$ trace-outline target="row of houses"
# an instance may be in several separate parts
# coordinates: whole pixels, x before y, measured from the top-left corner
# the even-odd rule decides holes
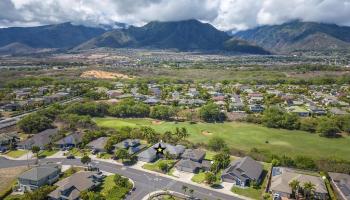
[[[58,181],[62,173],[60,165],[51,164],[47,164],[35,167],[21,174],[18,178],[18,186],[17,190],[24,192],[27,191],[33,191],[43,186],[48,185],[54,185],[58,188],[48,194],[48,200],[63,200],[67,199],[72,200],[76,200],[80,199],[81,192],[91,190],[101,185],[103,180],[104,176],[97,172],[85,171],[81,171],[74,174],[62,180]]]

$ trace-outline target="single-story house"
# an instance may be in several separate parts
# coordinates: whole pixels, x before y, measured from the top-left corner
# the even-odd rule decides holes
[[[298,106],[289,106],[291,107],[287,107],[286,110],[291,113],[294,113],[301,117],[308,117],[310,114],[310,112],[302,107]]]
[[[186,149],[182,155],[181,158],[183,159],[187,159],[197,162],[201,162],[204,158],[206,154],[206,152],[202,150],[196,149]]]
[[[281,167],[273,167],[271,175],[271,179],[270,192],[275,195],[273,196],[278,196],[281,198],[291,198],[292,192],[292,190],[290,186],[289,187],[290,182],[294,180],[298,180],[301,186],[305,183],[310,182],[315,185],[315,189],[314,194],[315,199],[325,200],[328,199],[328,192],[324,182],[322,178],[317,176],[313,176],[308,174],[304,174],[298,171],[289,168]]]
[[[60,166],[56,165],[58,166],[41,166],[35,167],[21,174],[18,178],[18,184],[19,188],[23,191],[31,191],[48,184],[52,184],[57,181],[61,172]]]
[[[9,146],[12,144],[17,145],[15,144],[19,141],[19,137],[17,132],[11,132],[7,133],[4,133],[0,134],[0,152],[4,152],[4,151],[8,150]]]
[[[72,200],[76,200],[80,199],[80,193],[83,191],[91,190],[101,184],[103,177],[97,174],[97,172],[84,171],[82,172],[78,172],[69,177],[62,180],[53,185],[58,186],[58,187],[48,195],[48,199],[53,200],[65,200],[67,199]]]
[[[141,153],[137,155],[139,161],[147,162],[151,162],[155,161],[158,157],[157,158],[157,153],[155,149],[152,147],[151,147],[146,150],[141,152]]]
[[[79,132],[75,132],[55,142],[55,145],[59,147],[60,148],[72,147],[76,147],[78,145],[82,142],[83,133]]]
[[[17,147],[21,149],[30,149],[34,146],[37,146],[41,148],[39,149],[45,149],[46,145],[50,144],[50,143],[54,142],[53,139],[59,133],[57,128],[53,129],[48,129],[34,135],[33,137],[29,138],[28,139],[17,144]]]
[[[124,141],[118,143],[115,145],[113,146],[117,149],[123,148],[124,149],[128,149],[130,147],[135,147],[139,145],[140,145],[140,140],[138,139],[127,139],[123,140]]]
[[[234,185],[242,187],[246,187],[249,186],[252,181],[255,181],[259,183],[261,180],[261,176],[263,171],[263,167],[262,164],[254,160],[251,157],[247,156],[246,157],[238,159],[232,162],[227,169],[224,170],[221,177],[223,182],[227,182],[234,183]]]
[[[211,164],[210,161],[203,160],[205,156],[205,151],[204,151],[197,149],[186,149],[182,155],[181,156],[182,159],[178,162],[175,166],[177,170],[182,171],[194,173],[198,172],[201,169],[205,170],[205,171],[210,169]]]
[[[109,138],[107,137],[101,137],[99,138],[94,140],[87,144],[86,147],[91,149],[92,150],[99,152],[105,152],[105,146]]]
[[[346,174],[338,173],[334,173],[330,172],[328,173],[331,180],[331,183],[333,187],[335,192],[337,193],[337,197],[338,197],[342,200],[350,200],[350,175]]]

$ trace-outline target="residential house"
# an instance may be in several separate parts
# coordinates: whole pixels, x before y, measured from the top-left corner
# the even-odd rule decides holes
[[[237,95],[235,94],[231,97],[231,101],[232,103],[230,105],[231,110],[236,111],[243,111],[244,109],[244,104],[241,99],[240,96],[241,95]]]
[[[223,182],[227,182],[234,183],[234,185],[242,187],[246,187],[250,185],[253,181],[255,181],[259,183],[261,180],[261,176],[263,171],[263,167],[262,164],[254,160],[250,157],[246,156],[246,157],[238,159],[232,162],[227,169],[224,170],[221,177]]]
[[[165,148],[165,153],[167,153],[171,156],[175,158],[179,158],[181,154],[185,151],[185,147],[181,145],[177,145],[175,146],[170,144],[164,143],[160,142],[162,143],[159,143],[155,144],[146,150],[138,154],[138,160],[146,162],[152,162],[161,157],[162,157],[161,155],[156,152],[155,148],[161,146],[159,147]]]
[[[333,109],[332,107],[329,111],[331,114],[336,115],[345,115],[349,114],[349,113],[345,111],[335,107]]]
[[[61,172],[60,166],[56,165],[58,166],[41,166],[35,167],[21,174],[18,178],[18,185],[22,192],[23,191],[32,191],[40,187],[48,184],[52,184],[57,181]]]
[[[131,155],[136,153],[140,151],[146,147],[146,145],[141,145],[139,139],[127,139],[123,141],[114,145],[115,149],[127,149],[129,154]]]
[[[206,170],[204,171],[210,170],[211,162],[206,160],[204,160],[205,155],[205,151],[200,150],[196,149],[186,149],[182,155],[181,158],[182,158],[175,166],[177,170],[182,171],[194,173],[198,172],[201,169]]]
[[[264,111],[264,107],[262,105],[258,104],[253,104],[255,105],[249,105],[249,110],[252,112],[256,113],[260,113]]]
[[[9,111],[9,112],[13,111],[17,111],[18,110],[22,107],[19,103],[15,102],[16,103],[10,103],[3,106],[3,110],[5,111]]]
[[[122,94],[123,96],[123,91],[121,90],[109,90],[108,92],[107,90],[107,95],[110,99],[117,98],[119,98]]]
[[[150,97],[148,98],[143,102],[150,105],[155,105],[159,103],[160,101],[160,100],[154,97]]]
[[[58,135],[58,129],[48,129],[34,135],[33,137],[29,138],[28,139],[17,144],[17,147],[21,149],[30,149],[34,146],[37,146],[41,148],[39,149],[45,149],[47,145],[53,142],[54,142],[55,137]]]
[[[19,140],[19,137],[17,132],[8,132],[0,134],[0,152],[4,152],[8,150],[10,148],[11,144],[16,145],[16,144]]]
[[[310,112],[302,107],[298,106],[289,106],[291,107],[287,107],[286,109],[289,113],[293,113],[296,114],[301,117],[306,117],[310,116]]]
[[[109,138],[107,137],[101,137],[99,138],[94,140],[90,142],[86,145],[86,147],[94,151],[99,152],[105,152],[106,150],[105,151],[105,146]]]
[[[332,187],[333,187],[335,192],[337,193],[337,197],[342,200],[350,200],[350,175],[346,174],[338,173],[334,173],[330,172],[328,173],[331,180]]]
[[[152,162],[156,160],[157,159],[158,159],[156,150],[152,147],[151,147],[146,150],[141,152],[141,153],[137,155],[139,161],[148,162]]]
[[[311,106],[310,105],[309,110],[312,115],[322,116],[320,115],[326,115],[327,113],[328,112],[324,109],[320,107],[315,106]]]
[[[328,192],[326,187],[322,178],[318,176],[314,176],[304,173],[297,171],[293,169],[281,167],[273,167],[271,175],[271,179],[270,192],[275,195],[273,196],[278,196],[281,198],[291,198],[292,192],[292,190],[289,184],[294,180],[300,181],[299,182],[301,186],[306,183],[310,182],[315,185],[314,198],[315,199],[325,200],[328,199]]]
[[[69,177],[62,180],[54,184],[58,188],[48,194],[48,199],[51,200],[76,200],[80,199],[80,193],[84,191],[88,191],[93,189],[99,186],[102,182],[103,176],[98,175],[97,172],[84,171],[82,172],[78,172]]]
[[[55,142],[55,145],[62,149],[65,148],[75,147],[81,143],[82,141],[83,133],[79,132],[75,132]]]

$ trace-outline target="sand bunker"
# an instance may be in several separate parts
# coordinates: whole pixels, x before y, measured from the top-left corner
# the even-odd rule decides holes
[[[208,131],[202,131],[201,134],[205,136],[212,136],[210,135],[214,134]]]

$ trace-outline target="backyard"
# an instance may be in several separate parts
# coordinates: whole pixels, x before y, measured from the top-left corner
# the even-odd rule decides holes
[[[196,143],[202,142],[206,143],[210,137],[217,136],[222,137],[227,142],[229,146],[240,150],[249,151],[253,148],[279,155],[283,155],[283,154],[291,156],[300,155],[308,156],[317,159],[331,157],[341,158],[350,161],[350,149],[346,147],[350,146],[350,137],[346,137],[334,139],[324,138],[317,135],[301,131],[293,131],[281,129],[273,129],[264,127],[260,125],[245,123],[234,122],[216,123],[203,123],[191,124],[188,122],[160,122],[154,123],[154,120],[150,119],[130,119],[108,118],[94,118],[94,120],[100,127],[119,128],[126,126],[134,127],[143,126],[149,126],[161,133],[174,130],[177,127],[185,127],[188,131],[190,133],[189,140]]]

